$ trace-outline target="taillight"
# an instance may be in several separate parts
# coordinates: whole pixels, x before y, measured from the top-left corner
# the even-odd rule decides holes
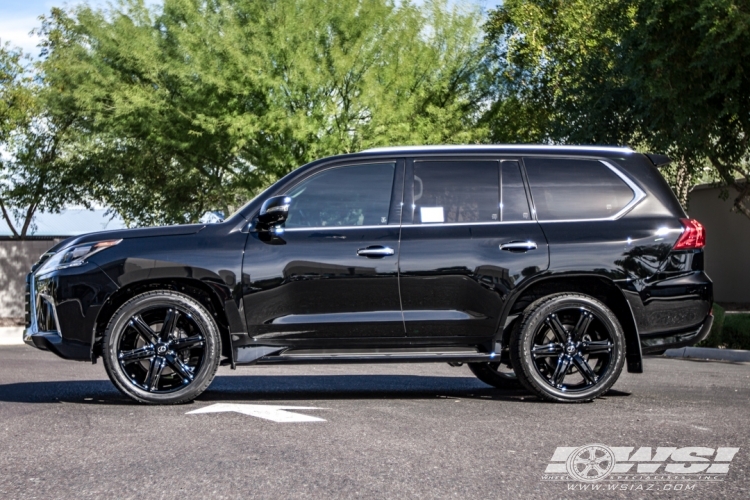
[[[705,230],[704,226],[694,219],[680,219],[684,229],[682,233],[673,248],[675,250],[687,250],[700,249],[705,246]]]

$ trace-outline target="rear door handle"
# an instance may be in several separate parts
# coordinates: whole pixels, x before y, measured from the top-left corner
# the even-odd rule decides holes
[[[507,243],[499,245],[500,250],[515,252],[525,252],[529,250],[537,249],[537,244],[532,241],[512,241]]]
[[[395,252],[392,248],[388,247],[380,246],[370,246],[358,250],[357,253],[358,256],[362,256],[370,258],[381,258],[387,256],[391,256],[395,254]]]

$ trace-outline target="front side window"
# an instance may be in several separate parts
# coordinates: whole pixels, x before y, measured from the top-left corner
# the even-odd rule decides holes
[[[632,189],[614,172],[602,162],[594,160],[551,158],[525,158],[524,162],[532,195],[539,220],[597,219],[611,217],[618,213],[632,201],[635,195]]]
[[[293,199],[285,226],[289,228],[302,227],[329,227],[383,225],[387,224],[396,163],[381,163],[349,166],[333,168],[314,175],[293,188],[288,194]]]
[[[413,187],[414,211],[413,224],[493,222],[498,220],[499,204],[499,166],[497,161],[415,161]]]

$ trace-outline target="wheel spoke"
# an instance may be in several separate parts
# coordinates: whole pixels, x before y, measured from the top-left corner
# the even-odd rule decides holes
[[[558,362],[554,372],[553,373],[550,380],[553,386],[561,389],[563,382],[571,363],[571,359],[568,355],[563,355],[558,358]]]
[[[160,339],[163,341],[167,341],[169,337],[174,331],[178,320],[180,316],[180,312],[174,309],[170,308],[167,312],[160,334]]]
[[[166,360],[162,357],[153,357],[148,373],[144,382],[144,384],[148,390],[152,392],[158,389],[158,384],[163,370],[166,364]]]
[[[200,335],[195,335],[190,337],[178,339],[172,343],[172,349],[177,352],[190,348],[194,347],[203,346],[204,338]]]
[[[573,362],[578,368],[582,376],[586,379],[589,384],[594,384],[598,381],[598,377],[591,368],[587,361],[579,354],[577,354],[572,358]]]
[[[593,319],[593,315],[588,311],[582,308],[581,314],[577,323],[573,331],[572,337],[574,341],[578,341],[582,339]]]
[[[157,343],[159,340],[158,336],[143,319],[140,315],[134,315],[131,319],[129,324],[149,343],[152,344]]]
[[[123,351],[119,353],[118,358],[123,364],[128,364],[153,357],[156,354],[152,345],[148,345],[142,347],[127,351]]]
[[[564,352],[562,344],[549,342],[551,343],[541,345],[535,344],[531,350],[531,354],[535,357],[547,357],[558,356]]]
[[[596,354],[610,352],[613,346],[613,344],[608,340],[600,340],[598,341],[586,341],[582,342],[579,348],[581,353],[590,354]]]
[[[190,368],[182,362],[182,361],[179,357],[172,354],[167,354],[166,359],[167,363],[178,373],[182,376],[184,382],[188,382],[193,381],[194,375]]]
[[[559,342],[563,343],[567,342],[568,334],[564,327],[560,321],[556,314],[552,314],[546,318],[546,322],[550,327],[553,331]]]

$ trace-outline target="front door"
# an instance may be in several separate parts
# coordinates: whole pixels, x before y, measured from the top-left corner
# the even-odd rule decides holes
[[[408,162],[406,173],[405,206],[411,209],[404,211],[400,250],[400,277],[403,311],[407,335],[416,337],[449,336],[491,337],[496,331],[503,304],[509,292],[525,280],[547,268],[549,264],[547,243],[544,235],[530,210],[519,161],[468,158],[464,159],[417,159]]]
[[[249,236],[243,263],[244,308],[250,336],[260,340],[266,338],[311,338],[404,337],[404,329],[398,292],[398,241],[403,182],[403,161],[383,161],[375,163],[351,164],[326,168],[311,175],[287,191],[292,200],[288,218],[282,230],[275,233],[252,232]]]

